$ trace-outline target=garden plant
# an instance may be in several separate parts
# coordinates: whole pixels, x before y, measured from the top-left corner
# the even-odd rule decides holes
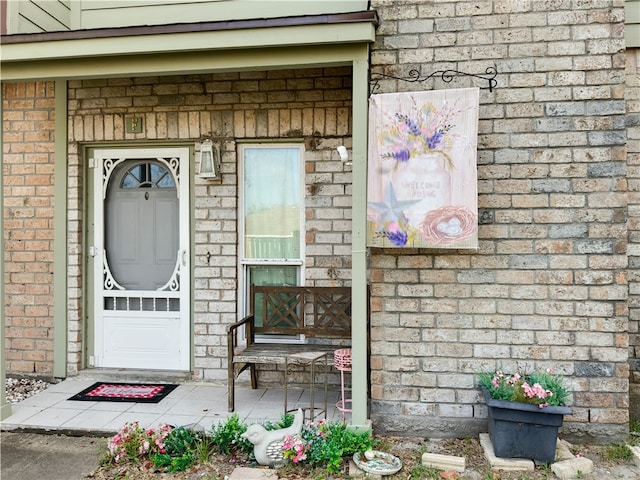
[[[543,371],[534,371],[530,373],[518,372],[509,375],[501,370],[493,372],[484,372],[479,375],[478,384],[482,387],[486,388],[492,399],[503,400],[540,405],[541,409],[546,406],[559,406],[564,405],[569,397],[569,392],[562,377],[553,373],[551,369]]]
[[[403,469],[395,475],[388,476],[389,480],[441,480],[446,477],[461,480],[556,480],[549,465],[538,465],[533,472],[494,472],[486,461],[477,438],[465,438],[438,440],[414,437],[403,438],[379,436],[352,430],[346,423],[316,422],[304,426],[300,438],[287,438],[285,456],[291,461],[277,471],[278,476],[290,480],[314,479],[323,480],[354,478],[348,468],[348,460],[354,453],[374,449],[392,453],[402,459]],[[92,480],[119,479],[137,480],[184,479],[222,480],[238,466],[258,467],[253,456],[253,446],[241,436],[248,427],[235,413],[206,430],[183,426],[175,428],[165,424],[153,429],[144,429],[136,422],[125,424],[116,435],[110,438],[99,469],[89,475]],[[603,470],[609,472],[617,466],[632,465],[630,445],[637,445],[640,437],[640,423],[631,422],[631,442],[604,446],[577,445],[572,448],[573,455],[590,457],[602,469],[577,477],[586,480],[601,480]],[[443,472],[420,463],[424,452],[443,453],[466,458],[468,471],[450,477],[442,476],[455,472]],[[263,422],[266,430],[285,428],[293,422],[293,415],[283,415],[279,420]],[[615,477],[627,480],[633,477],[619,475]]]
[[[235,459],[238,463],[255,464],[253,456],[253,445],[241,435],[247,430],[247,425],[240,420],[237,414],[233,414],[225,420],[213,425],[210,431],[199,431],[183,426],[175,428],[165,424],[156,429],[142,429],[137,422],[125,424],[121,430],[108,441],[108,448],[101,464],[106,466],[128,462],[140,462],[148,469],[159,472],[181,472],[192,466],[196,461],[207,462],[213,454],[223,454]],[[286,437],[284,448],[284,455],[300,468],[320,468],[329,473],[340,473],[344,458],[373,448],[375,443],[370,431],[358,431],[351,429],[343,422],[332,423],[321,421],[305,425],[300,438]],[[266,422],[262,425],[268,430],[278,429],[288,427],[293,422],[293,415],[286,414],[278,422]]]

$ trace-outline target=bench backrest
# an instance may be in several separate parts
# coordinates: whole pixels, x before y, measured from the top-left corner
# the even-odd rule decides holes
[[[308,337],[316,336],[349,338],[351,334],[351,287],[260,286],[252,285],[250,295],[250,312],[255,315],[255,334],[303,334]]]

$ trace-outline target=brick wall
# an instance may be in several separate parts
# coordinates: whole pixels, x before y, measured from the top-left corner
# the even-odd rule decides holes
[[[373,0],[381,20],[372,54],[372,71],[401,76],[414,68],[426,73],[450,68],[480,75],[494,65],[499,73],[495,91],[481,90],[478,163],[480,222],[478,251],[404,251],[375,249],[371,252],[372,304],[371,352],[372,420],[380,430],[413,432],[429,436],[466,435],[484,430],[486,411],[475,383],[478,370],[550,367],[567,376],[572,391],[573,416],[565,420],[564,434],[567,438],[605,440],[626,438],[628,415],[627,199],[624,76],[623,0],[580,2],[568,1],[393,2]],[[440,79],[418,84],[385,79],[378,92],[447,88]],[[462,77],[453,86],[479,85]]]
[[[5,269],[3,276],[5,287],[6,364],[8,373],[50,377],[53,371],[53,293],[52,280],[53,241],[54,97],[54,84],[50,82],[30,83],[2,83],[2,96],[4,203],[3,221],[4,225]]]
[[[78,147],[79,142],[139,142],[172,140],[193,142],[205,135],[224,138],[221,181],[210,182],[196,178],[194,195],[195,241],[194,286],[195,377],[226,383],[226,326],[238,320],[237,210],[238,206],[236,140],[300,138],[305,143],[306,193],[306,282],[310,285],[349,285],[351,260],[351,167],[340,161],[335,148],[343,143],[350,147],[351,103],[351,68],[333,68],[182,76],[71,81],[69,85],[70,165],[70,259],[74,284],[70,289],[70,371],[76,371],[81,361],[81,312],[82,190],[81,180],[85,166]],[[141,134],[125,134],[124,117],[133,114],[143,117],[144,128]],[[279,380],[278,375],[265,372],[260,381]]]

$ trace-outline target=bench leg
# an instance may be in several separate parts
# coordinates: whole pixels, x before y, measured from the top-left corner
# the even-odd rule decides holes
[[[234,367],[232,362],[230,362],[228,370],[228,411],[233,413],[235,406],[234,407],[235,400],[235,376]]]
[[[257,371],[255,366],[256,365],[252,363],[250,366],[250,371],[251,383],[252,389],[257,389]]]

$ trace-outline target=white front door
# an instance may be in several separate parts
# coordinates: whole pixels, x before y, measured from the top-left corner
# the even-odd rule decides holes
[[[189,171],[189,148],[138,148],[134,149],[96,149],[92,160],[94,187],[94,244],[89,248],[94,262],[94,363],[95,367],[142,369],[188,370],[190,355],[189,216],[188,193]]]

